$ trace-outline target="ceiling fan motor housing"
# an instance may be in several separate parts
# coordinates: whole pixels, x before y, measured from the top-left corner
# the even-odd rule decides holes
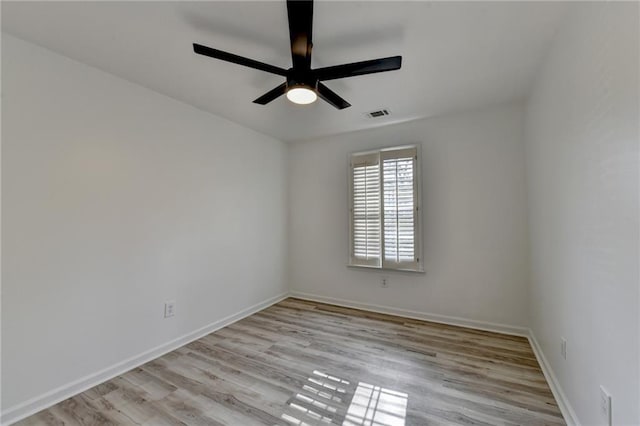
[[[292,68],[288,70],[287,83],[287,90],[296,87],[301,87],[308,88],[312,90],[317,91],[318,83],[318,79],[314,77],[311,73],[302,73]]]

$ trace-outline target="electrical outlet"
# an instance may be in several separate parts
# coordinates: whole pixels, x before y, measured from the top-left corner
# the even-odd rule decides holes
[[[567,354],[567,342],[565,338],[561,337],[561,353],[562,357],[566,360]]]
[[[604,422],[603,425],[610,426],[612,425],[612,410],[611,412],[612,404],[612,399],[610,394],[606,390],[603,386],[600,386],[600,401],[601,417]]]
[[[383,288],[387,288],[389,284],[388,282],[388,278],[386,277],[382,277],[381,280],[381,287]]]
[[[166,303],[165,301],[164,312],[164,317],[166,318],[173,317],[175,314],[175,301],[167,301]]]

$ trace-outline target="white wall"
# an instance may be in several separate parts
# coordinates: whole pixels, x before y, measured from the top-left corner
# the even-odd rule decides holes
[[[528,325],[527,290],[528,268],[525,180],[522,135],[522,109],[517,103],[330,137],[291,146],[289,152],[289,198],[290,202],[289,255],[289,279],[291,291],[432,314],[443,315],[516,326]],[[348,268],[348,153],[382,147],[413,143],[421,144],[422,153],[422,185],[425,274],[386,272]],[[381,288],[380,278],[389,276],[389,288]]]
[[[107,367],[286,291],[286,147],[283,143],[5,34],[2,39],[2,224],[3,228],[2,309],[2,407],[5,412],[25,401]],[[177,316],[163,320],[164,300],[176,300]]]
[[[586,425],[605,425],[599,413],[599,385],[604,385],[613,396],[613,420],[615,425],[640,425],[640,394],[638,228],[638,116],[638,3],[599,2],[576,5],[558,34],[535,84],[526,113],[526,142],[532,269],[531,296],[533,331],[580,421]],[[560,337],[568,340],[566,362],[560,355]]]

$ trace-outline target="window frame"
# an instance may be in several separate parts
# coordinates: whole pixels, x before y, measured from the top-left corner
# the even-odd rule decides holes
[[[348,267],[361,268],[375,270],[415,272],[424,273],[422,234],[421,165],[421,151],[419,143],[414,145],[402,145],[365,151],[353,152],[348,155],[348,181],[349,242]],[[414,262],[397,262],[385,261],[384,216],[384,186],[383,165],[384,159],[402,158],[402,151],[414,151],[414,171],[413,175],[414,193]],[[380,259],[374,263],[369,260],[357,260],[354,255],[354,158],[367,156],[377,156],[379,170],[380,222]]]

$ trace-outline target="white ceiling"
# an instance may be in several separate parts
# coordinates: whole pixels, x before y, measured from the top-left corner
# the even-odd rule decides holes
[[[282,97],[266,106],[254,105],[252,100],[285,81],[281,77],[193,54],[191,43],[196,42],[285,68],[291,66],[285,1],[240,2],[10,2],[2,1],[2,30],[118,76],[285,141],[302,140],[523,98],[531,85],[537,68],[567,7],[566,2],[315,2],[313,68],[394,55],[403,55],[402,70],[332,81],[327,85],[353,105],[342,112],[321,101],[308,106],[295,106]],[[367,119],[363,113],[381,108],[391,109],[392,116],[380,119]]]

